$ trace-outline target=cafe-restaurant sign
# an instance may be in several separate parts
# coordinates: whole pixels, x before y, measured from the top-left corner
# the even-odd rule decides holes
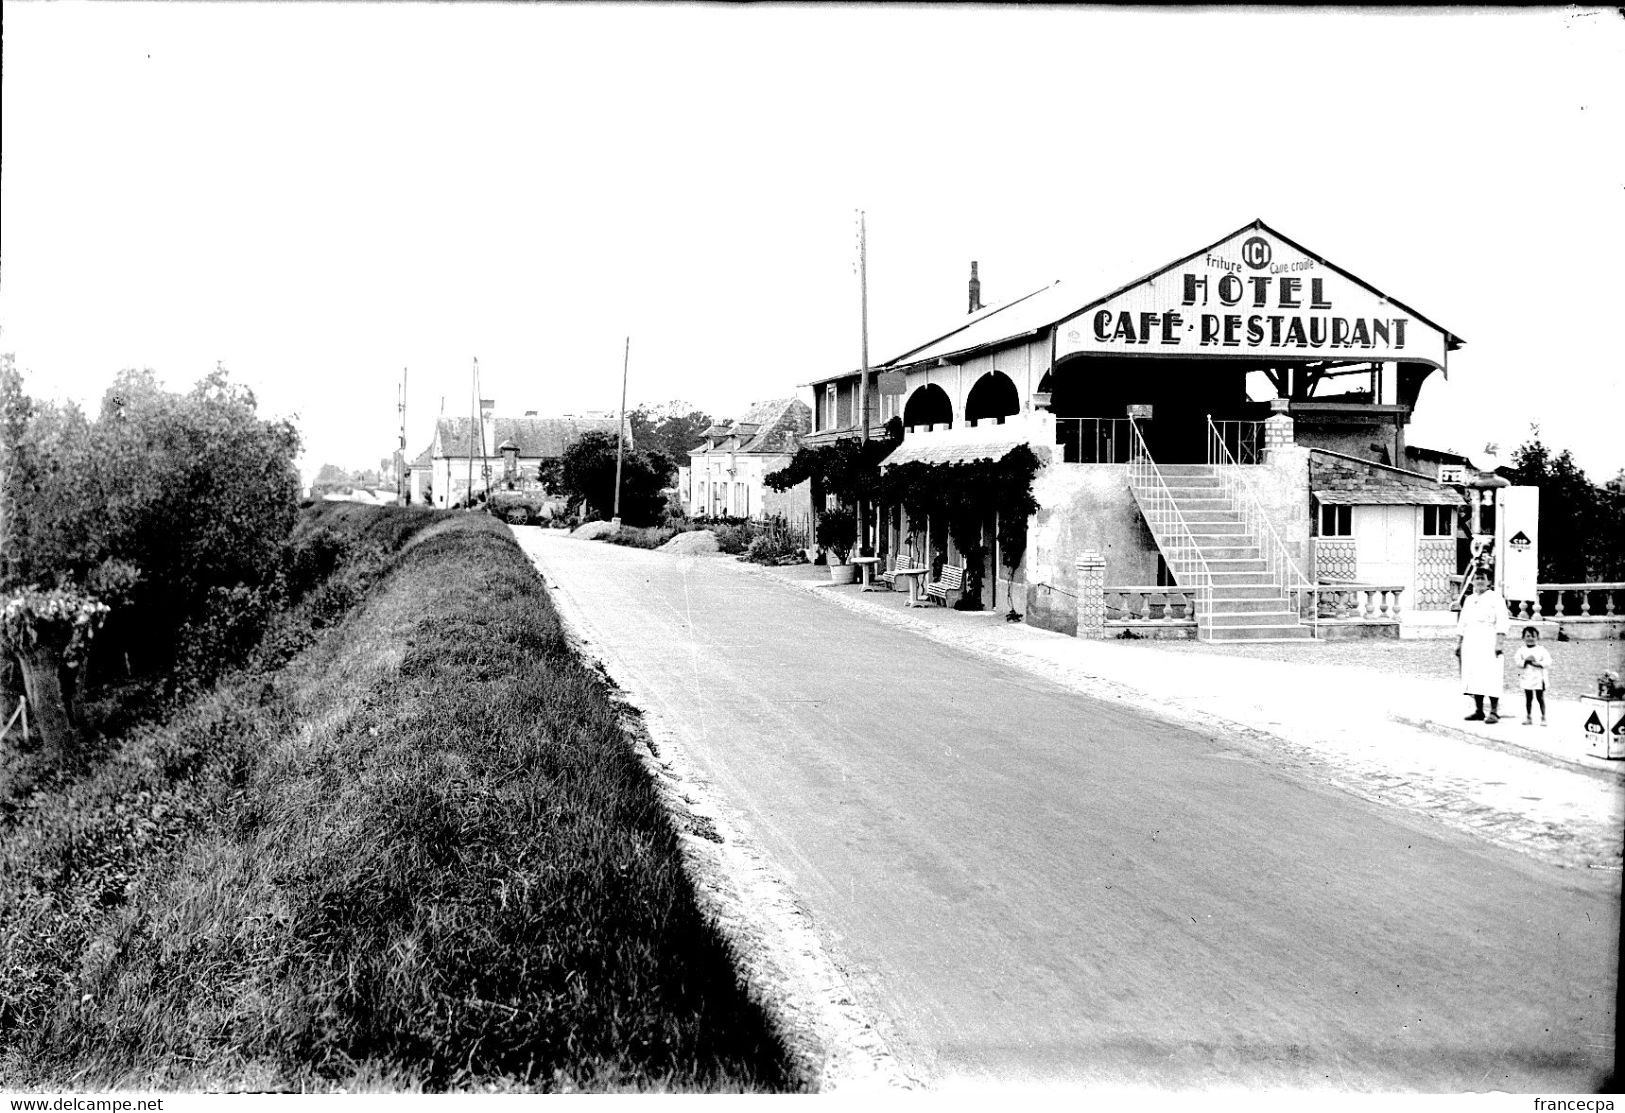
[[[1415,361],[1444,368],[1447,349],[1459,345],[1455,338],[1342,270],[1308,253],[1258,222],[1214,245],[1109,296],[1058,324],[1055,358],[1076,353]]]

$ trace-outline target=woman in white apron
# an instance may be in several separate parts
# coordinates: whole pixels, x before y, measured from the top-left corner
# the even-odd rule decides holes
[[[1484,572],[1475,574],[1473,593],[1463,600],[1457,624],[1458,642],[1456,653],[1459,659],[1464,693],[1473,696],[1476,710],[1465,719],[1493,724],[1499,721],[1498,706],[1503,684],[1502,641],[1509,628],[1509,618],[1505,603]],[[1489,711],[1485,713],[1484,700],[1489,699]]]

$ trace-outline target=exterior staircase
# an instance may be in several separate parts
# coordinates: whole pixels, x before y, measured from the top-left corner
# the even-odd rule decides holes
[[[1314,639],[1313,629],[1301,622],[1292,602],[1268,570],[1260,538],[1250,535],[1242,513],[1236,508],[1211,464],[1164,465],[1157,466],[1165,486],[1164,501],[1169,497],[1189,532],[1185,539],[1197,548],[1211,584],[1210,618],[1198,623],[1198,636],[1211,641],[1294,641]],[[1153,535],[1167,558],[1173,541],[1158,528],[1155,515],[1145,515]],[[1152,492],[1131,480],[1131,489],[1142,512],[1147,506]],[[1177,579],[1179,574],[1175,560],[1167,560]]]

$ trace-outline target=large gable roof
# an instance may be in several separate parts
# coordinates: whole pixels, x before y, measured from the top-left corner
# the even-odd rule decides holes
[[[1278,232],[1259,219],[1101,296],[1088,299],[1073,287],[1059,281],[973,315],[957,327],[884,362],[871,366],[871,372],[893,371],[944,360],[958,362],[969,355],[1032,336],[1103,305],[1204,255],[1247,231],[1264,231],[1367,292],[1441,333],[1449,351],[1459,349],[1465,341],[1414,310]],[[856,369],[812,380],[812,386],[857,375]]]
[[[1389,296],[1350,272],[1334,264],[1269,226],[1260,218],[1211,243],[1150,272],[1082,306],[1066,317],[1076,316],[1106,303],[1137,286],[1151,281],[1205,255],[1245,232],[1254,231],[1266,232],[1287,244],[1297,251],[1353,283],[1378,298],[1391,304],[1443,334],[1450,350],[1457,350],[1464,344],[1463,340],[1403,303]]]

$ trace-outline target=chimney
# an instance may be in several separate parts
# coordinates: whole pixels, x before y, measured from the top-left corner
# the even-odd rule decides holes
[[[980,295],[981,285],[978,276],[978,265],[976,261],[972,261],[969,283],[969,313],[974,313],[983,308]]]

